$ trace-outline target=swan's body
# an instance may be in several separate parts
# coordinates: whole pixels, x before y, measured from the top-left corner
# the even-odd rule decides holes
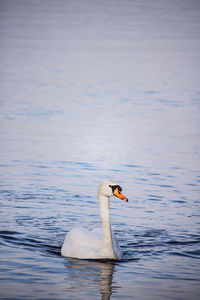
[[[89,230],[82,228],[75,228],[71,230],[68,234],[66,234],[64,242],[62,246],[61,251],[62,256],[69,257],[73,257],[81,259],[121,259],[123,255],[122,251],[113,234],[111,229],[110,220],[110,196],[114,195],[128,202],[128,200],[121,192],[122,189],[115,182],[110,180],[106,180],[99,186],[98,193],[99,206],[102,225],[102,229]]]

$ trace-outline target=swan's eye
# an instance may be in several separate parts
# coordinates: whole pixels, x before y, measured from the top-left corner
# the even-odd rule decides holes
[[[119,194],[122,190],[122,188],[118,185],[112,185],[114,186],[110,185],[108,186],[111,187],[113,194],[116,188],[117,188],[119,192]]]

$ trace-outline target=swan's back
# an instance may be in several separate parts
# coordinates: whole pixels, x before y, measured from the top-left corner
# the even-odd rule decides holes
[[[93,259],[97,258],[101,245],[101,240],[102,238],[101,233],[101,229],[88,230],[84,228],[78,228],[80,227],[72,229],[67,235],[66,233],[65,239],[63,245],[61,249],[61,255],[66,257],[87,258],[93,258]]]
[[[93,230],[88,230],[84,228],[78,227],[71,230],[71,231],[66,234],[64,242],[61,249],[61,255],[65,257],[72,257],[82,259],[99,259],[103,258],[100,252],[101,247],[102,243],[102,230],[101,228],[97,228]],[[118,259],[122,259],[123,253],[113,233],[112,232],[112,236],[114,247],[115,252]]]

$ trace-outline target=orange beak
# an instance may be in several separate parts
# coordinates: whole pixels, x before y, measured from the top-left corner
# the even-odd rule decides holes
[[[128,199],[121,193],[123,192],[120,192],[118,188],[116,188],[113,193],[113,195],[127,202],[128,202]]]

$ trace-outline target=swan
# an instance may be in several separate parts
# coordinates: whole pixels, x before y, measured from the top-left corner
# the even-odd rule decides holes
[[[99,229],[89,230],[80,227],[72,229],[71,231],[67,233],[65,237],[64,242],[61,248],[61,255],[65,257],[69,257],[81,259],[107,259],[118,260],[122,259],[123,255],[122,251],[111,229],[110,220],[110,197],[114,195],[115,196],[127,202],[128,200],[122,193],[122,189],[115,181],[111,180],[105,180],[99,185],[98,192],[98,197],[101,220],[102,224],[102,228]]]

